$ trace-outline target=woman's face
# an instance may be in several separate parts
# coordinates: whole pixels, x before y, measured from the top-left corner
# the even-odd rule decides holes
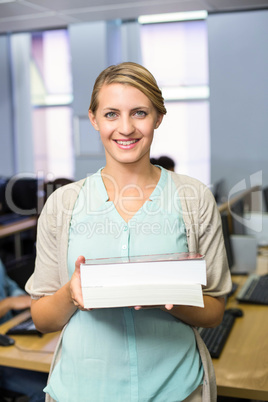
[[[163,116],[158,114],[148,97],[142,92],[132,86],[114,83],[116,84],[104,85],[101,89],[98,96],[98,107],[94,116],[89,110],[89,117],[94,128],[100,132],[101,139],[105,149],[106,155],[106,162],[116,161],[120,163],[133,163],[145,158],[149,158],[150,147],[153,139],[154,129],[158,127],[162,120]]]

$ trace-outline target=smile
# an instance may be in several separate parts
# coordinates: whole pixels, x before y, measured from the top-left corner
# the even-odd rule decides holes
[[[136,140],[115,140],[116,143],[120,145],[126,146],[134,144],[140,140],[138,139],[134,139]]]

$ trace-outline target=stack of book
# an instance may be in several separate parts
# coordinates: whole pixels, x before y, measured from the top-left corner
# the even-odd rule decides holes
[[[192,253],[173,253],[167,254],[143,256],[87,260],[80,266],[82,292],[85,308],[104,308],[130,306],[146,306],[172,304],[177,305],[189,305],[193,306],[204,307],[202,289],[202,285],[206,285],[206,263],[203,255]]]

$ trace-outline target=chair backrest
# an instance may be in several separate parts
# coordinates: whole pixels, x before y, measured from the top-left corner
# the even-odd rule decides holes
[[[266,211],[268,212],[268,187],[265,187],[264,189],[263,187],[263,191],[264,203]]]
[[[49,181],[45,183],[45,199],[47,199],[56,189],[65,185],[73,182],[73,180],[66,178],[58,178],[53,181]]]
[[[0,401],[3,402],[29,402],[29,398],[25,395],[14,391],[8,390],[4,388],[0,387]]]

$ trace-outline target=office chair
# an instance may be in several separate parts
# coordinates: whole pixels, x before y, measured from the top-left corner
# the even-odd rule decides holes
[[[263,189],[264,203],[266,210],[267,213],[268,211],[268,187],[266,187],[264,188]]]
[[[63,185],[69,184],[73,182],[73,180],[66,178],[58,178],[53,181],[49,181],[45,183],[44,189],[45,197],[45,201],[52,193],[53,192],[60,187],[65,186]]]
[[[29,402],[29,398],[26,395],[18,393],[14,391],[9,390],[2,388],[0,388],[0,402]]]
[[[34,270],[35,262],[35,256],[36,258],[35,252],[33,253],[24,255],[19,258],[10,260],[6,262],[5,263],[6,271],[9,277],[13,280],[19,285],[21,289],[24,289],[27,281],[32,274]]]

